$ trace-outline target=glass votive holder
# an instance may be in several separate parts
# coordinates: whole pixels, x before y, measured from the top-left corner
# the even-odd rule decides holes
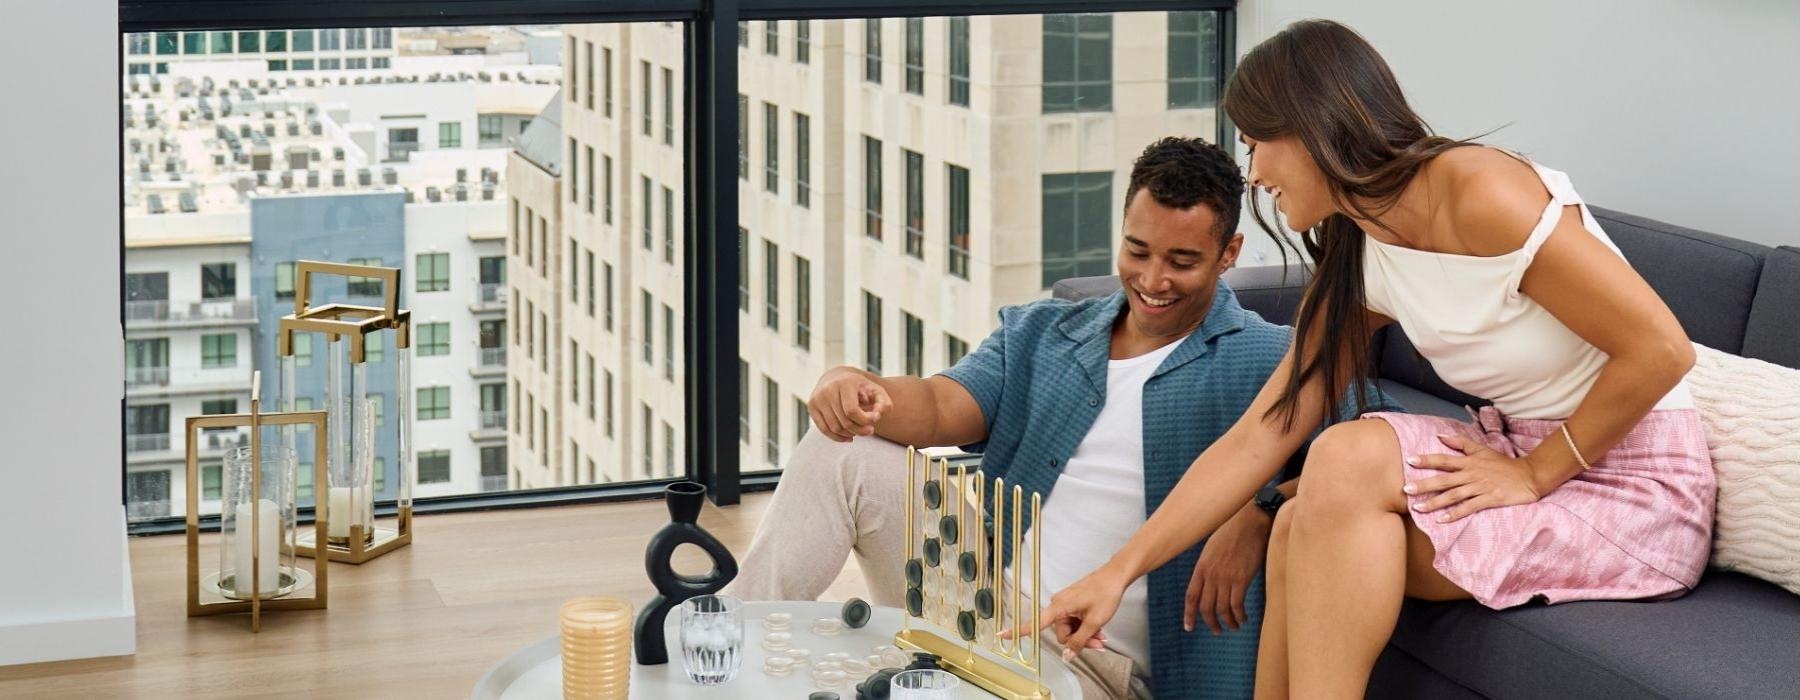
[[[841,619],[837,618],[818,618],[812,625],[812,631],[816,634],[824,636],[834,636],[840,633],[843,628],[843,623]]]
[[[869,664],[863,660],[852,658],[844,661],[842,665],[844,671],[848,677],[855,678],[862,678],[868,676],[872,670]]]
[[[622,700],[628,696],[633,617],[631,604],[620,599],[605,597],[586,597],[569,600],[560,610],[562,641],[562,679],[565,698],[605,698]]]
[[[784,652],[787,658],[791,659],[795,667],[808,666],[811,662],[811,650],[804,648],[790,648]]]
[[[880,659],[879,668],[904,668],[911,663],[912,659],[906,652],[890,645],[881,645],[876,647],[876,653]]]
[[[821,663],[830,663],[841,668],[845,661],[849,660],[850,656],[848,654],[840,652],[830,652],[821,657]]]
[[[769,631],[788,631],[791,627],[792,619],[792,615],[788,613],[777,612],[765,615],[762,621],[765,629]]]
[[[950,672],[936,669],[915,669],[904,671],[894,676],[890,683],[890,700],[954,700],[960,688],[961,680]]]
[[[791,640],[791,634],[786,632],[770,632],[765,635],[762,646],[766,651],[777,652],[783,651],[789,648]]]

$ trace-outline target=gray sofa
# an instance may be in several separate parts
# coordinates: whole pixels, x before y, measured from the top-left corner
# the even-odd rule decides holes
[[[1408,599],[1393,635],[1374,672],[1368,692],[1371,698],[1800,698],[1800,596],[1740,574],[1711,570],[1696,590],[1681,599],[1662,603],[1588,602],[1493,611],[1472,603],[1435,604]],[[1666,301],[1694,341],[1720,350],[1800,368],[1800,247],[1773,248],[1594,207],[1594,215],[1630,261]],[[1468,419],[1462,406],[1483,403],[1444,384],[1396,327],[1381,331],[1375,361],[1382,388],[1412,411]],[[1298,271],[1264,267],[1232,270],[1226,278],[1244,305],[1274,322],[1291,323],[1303,278]],[[1115,277],[1062,280],[1053,289],[1059,299],[1110,293],[1120,285]]]

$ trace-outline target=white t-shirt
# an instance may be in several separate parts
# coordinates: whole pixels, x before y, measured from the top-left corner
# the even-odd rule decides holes
[[[1045,548],[1041,560],[1045,605],[1051,596],[1105,564],[1146,521],[1143,460],[1142,395],[1145,382],[1183,340],[1177,340],[1146,354],[1125,360],[1109,360],[1105,401],[1094,423],[1066,463],[1049,499],[1044,503],[1039,523]],[[1147,585],[1142,577],[1128,586],[1115,616],[1104,626],[1109,648],[1136,661],[1145,673],[1149,672]],[[1027,532],[1017,562],[1029,562],[1031,532]],[[1030,582],[1023,584],[1029,594]]]

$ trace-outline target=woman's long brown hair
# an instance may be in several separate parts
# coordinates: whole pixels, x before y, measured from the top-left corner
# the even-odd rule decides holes
[[[1425,163],[1449,149],[1476,144],[1434,135],[1424,120],[1411,109],[1385,61],[1365,39],[1347,27],[1327,20],[1304,20],[1293,24],[1256,46],[1242,59],[1222,98],[1224,110],[1240,132],[1259,141],[1296,135],[1323,173],[1339,211],[1354,211],[1361,220],[1373,220],[1390,209]],[[1282,394],[1264,418],[1280,417],[1284,430],[1292,428],[1301,387],[1316,377],[1322,380],[1325,425],[1338,420],[1338,401],[1353,384],[1369,377],[1371,352],[1363,274],[1364,233],[1350,216],[1335,212],[1299,237],[1315,269],[1295,317],[1294,363]],[[1286,264],[1289,251],[1301,252],[1295,241],[1265,219],[1257,188],[1251,187],[1252,216],[1277,245]],[[1354,396],[1357,414],[1368,406],[1364,390]],[[1311,337],[1316,320],[1320,337]]]

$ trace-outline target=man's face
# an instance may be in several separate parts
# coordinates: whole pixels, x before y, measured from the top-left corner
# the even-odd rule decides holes
[[[1206,204],[1197,204],[1185,210],[1163,206],[1146,190],[1138,190],[1127,207],[1123,227],[1123,240],[1118,258],[1118,272],[1128,300],[1128,323],[1139,333],[1149,337],[1170,338],[1188,334],[1202,323],[1213,301],[1218,276],[1234,265],[1243,241],[1242,234],[1230,233],[1231,241],[1221,250],[1216,232],[1216,212]]]

